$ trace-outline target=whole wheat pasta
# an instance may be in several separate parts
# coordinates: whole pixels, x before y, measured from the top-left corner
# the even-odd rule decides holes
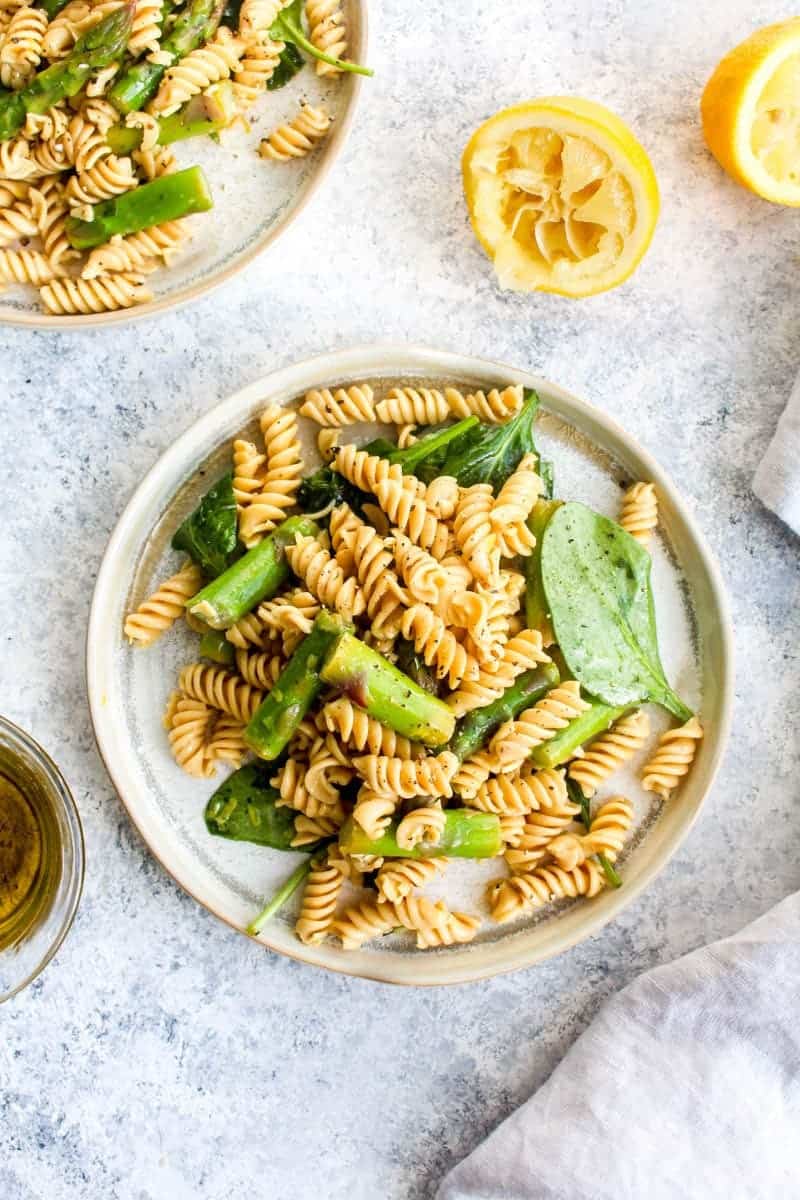
[[[239,531],[241,540],[249,548],[258,543],[265,534],[284,519],[287,509],[293,506],[302,473],[302,457],[296,415],[289,410],[273,405],[264,410],[260,418],[260,427],[264,440],[267,462],[262,491],[256,495],[243,513]]]
[[[347,42],[345,19],[340,0],[305,0],[305,10],[309,28],[309,37],[316,48],[332,58],[343,60],[346,54]],[[322,76],[340,73],[340,67],[317,59],[315,66],[317,75]]]
[[[458,718],[474,709],[484,707],[502,696],[520,674],[550,660],[543,648],[542,634],[535,630],[524,630],[505,644],[501,660],[491,667],[482,668],[474,680],[465,679],[456,691],[447,696],[447,703]]]
[[[82,273],[83,279],[91,279],[113,272],[138,272],[154,269],[159,260],[169,262],[179,247],[188,236],[188,230],[183,222],[174,221],[151,227],[126,237],[114,236],[105,244],[92,250]]]
[[[412,494],[407,485],[398,480],[386,479],[375,486],[374,492],[381,508],[387,515],[392,524],[407,535],[411,541],[428,551],[438,560],[445,556],[450,542],[450,536],[447,527],[429,512],[424,499]]]
[[[490,747],[502,765],[503,773],[510,773],[518,769],[527,759],[534,748],[553,737],[561,729],[565,728],[571,720],[591,706],[580,697],[580,685],[574,681],[566,681],[551,691],[534,706],[526,710],[517,718],[502,725],[493,738]]]
[[[281,60],[280,56],[284,49],[284,43],[272,40],[267,34],[245,37],[245,46],[242,58],[233,74],[233,78],[237,96],[245,110],[251,108],[264,92]]]
[[[391,542],[398,571],[411,596],[424,603],[435,606],[438,602],[442,592],[448,586],[448,575],[439,561],[397,529],[393,535]]]
[[[190,775],[208,777],[214,774],[213,759],[208,755],[207,742],[208,730],[215,716],[215,710],[202,700],[179,695],[176,701],[170,703],[165,719],[168,723],[168,738],[173,755],[177,764]]]
[[[295,926],[295,931],[302,942],[309,945],[316,945],[323,941],[331,929],[340,893],[345,880],[345,875],[338,863],[331,862],[329,858],[323,865],[312,865],[304,887],[300,913]]]
[[[466,678],[477,678],[479,673],[478,663],[468,654],[439,616],[427,605],[417,603],[408,608],[402,616],[401,630],[403,637],[414,643],[415,648],[429,666],[433,666],[439,678],[446,678],[451,688],[457,687]]]
[[[189,561],[161,585],[126,618],[124,625],[124,633],[131,643],[139,645],[151,645],[182,615],[187,603],[203,586],[203,577],[199,567]]]
[[[623,529],[645,546],[649,543],[652,532],[658,525],[658,501],[653,483],[635,482],[624,494],[619,522]]]
[[[371,840],[377,840],[388,828],[395,814],[398,798],[387,790],[377,790],[368,784],[364,784],[359,790],[353,812],[354,821],[360,826]]]
[[[549,855],[552,844],[575,820],[579,812],[579,808],[566,798],[547,809],[543,809],[526,815],[523,832],[513,847],[508,847],[504,853],[506,864],[513,873],[527,872],[535,868]]]
[[[55,315],[100,313],[130,307],[138,303],[143,303],[152,298],[144,285],[144,277],[140,274],[123,272],[91,280],[74,279],[70,278],[56,279],[39,289],[45,311]]]
[[[263,485],[263,478],[266,461],[266,455],[260,453],[253,442],[243,439],[236,439],[233,444],[233,490],[236,501],[240,509],[245,507],[252,501],[254,494],[260,491]]]
[[[462,491],[458,503],[454,519],[455,538],[474,577],[478,582],[490,585],[496,580],[499,573],[499,548],[496,536],[492,529],[490,517],[493,501],[491,485],[477,484]]]
[[[179,681],[180,690],[190,697],[201,700],[215,708],[220,709],[244,724],[248,724],[264,697],[264,693],[251,685],[237,675],[221,667],[195,663],[184,667],[180,674]]]
[[[343,572],[334,559],[314,536],[302,537],[298,535],[295,545],[286,547],[286,557],[292,569],[305,583],[322,604],[335,609],[348,619],[358,615],[366,609],[365,596],[357,580],[352,577],[346,579]]]
[[[390,795],[402,798],[411,798],[421,795],[450,797],[452,793],[451,780],[458,763],[456,757],[449,751],[445,750],[426,758],[414,760],[386,756],[370,755],[355,757],[353,761],[359,773],[372,790],[383,795]]]
[[[449,520],[455,513],[460,495],[460,490],[457,480],[451,476],[440,476],[427,485],[424,498],[429,511],[438,518],[444,520]]]
[[[3,35],[0,45],[0,82],[5,88],[18,89],[24,87],[34,74],[43,56],[43,38],[48,25],[47,14],[42,10],[30,7],[25,7],[17,9]]]
[[[277,126],[270,134],[261,141],[259,151],[261,157],[274,161],[284,162],[307,155],[329,130],[331,122],[329,115],[323,107],[314,108],[310,105],[301,105],[300,112],[290,121]]]
[[[588,749],[569,765],[568,776],[579,785],[584,795],[591,798],[603,782],[618,769],[643,746],[650,733],[650,722],[646,711],[641,710],[621,718],[604,734],[591,743]]]
[[[504,423],[516,414],[523,405],[523,390],[521,385],[513,385],[501,390],[491,389],[488,394],[481,391],[465,395],[457,389],[450,387],[445,389],[445,397],[452,415],[460,419],[473,415],[487,423]]]
[[[434,805],[426,805],[412,810],[401,819],[397,827],[396,836],[397,844],[401,849],[412,850],[420,844],[434,845],[440,841],[446,825],[446,817],[443,809]]]
[[[406,595],[392,569],[392,556],[386,548],[384,541],[369,526],[363,526],[357,531],[353,544],[352,550],[356,574],[366,600],[366,611],[372,623],[372,630],[384,637],[399,631],[403,618]]]
[[[414,745],[408,740],[370,716],[346,697],[340,697],[327,703],[322,710],[323,725],[327,730],[338,735],[346,744],[354,750],[371,754],[411,758]]]
[[[568,799],[563,772],[547,768],[540,771],[532,772],[527,770],[510,775],[501,775],[489,779],[479,787],[475,795],[466,801],[469,807],[505,815],[529,813],[541,809],[550,809],[563,806]]]
[[[647,791],[654,792],[666,799],[688,772],[694,759],[699,742],[703,736],[702,726],[696,717],[692,717],[688,722],[679,728],[667,730],[660,738],[655,753],[644,766],[642,772],[642,787]]]
[[[372,422],[376,420],[373,389],[368,384],[354,384],[346,388],[328,389],[313,389],[307,392],[299,410],[300,414],[326,427],[339,428],[358,422]]]
[[[497,922],[503,923],[556,900],[581,896],[594,897],[605,885],[605,879],[602,869],[590,858],[582,865],[569,872],[554,865],[541,867],[493,885],[489,888],[489,901],[492,918]]]
[[[218,714],[211,730],[207,737],[206,748],[207,757],[212,763],[221,761],[235,768],[239,767],[248,749],[243,736],[245,727],[243,723],[226,714]]]
[[[423,859],[392,860],[383,864],[377,874],[375,885],[381,899],[390,903],[397,903],[413,892],[429,883],[447,868],[448,860],[442,857],[431,857]]]
[[[627,799],[617,795],[604,802],[596,811],[587,834],[564,834],[552,840],[547,847],[548,852],[557,864],[567,870],[572,870],[592,855],[603,853],[610,862],[615,862],[622,850],[634,817],[633,807]]]
[[[245,50],[245,42],[232,34],[230,30],[221,26],[212,40],[192,51],[168,69],[156,95],[149,105],[149,112],[166,117],[175,112],[193,96],[205,91],[209,86],[227,78],[236,70]]]
[[[300,848],[312,845],[321,840],[329,838],[336,833],[340,823],[328,817],[311,817],[301,813],[295,819],[295,835],[291,843],[292,848]]]

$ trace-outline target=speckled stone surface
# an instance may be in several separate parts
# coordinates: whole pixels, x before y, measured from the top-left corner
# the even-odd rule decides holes
[[[1,708],[49,748],[74,788],[87,832],[88,872],[83,903],[72,936],[35,986],[0,1011],[0,1196],[5,1200],[312,1200],[424,1200],[447,1169],[544,1080],[604,999],[641,971],[739,927],[800,885],[798,782],[798,542],[750,493],[750,478],[798,370],[798,215],[752,198],[724,176],[703,148],[696,109],[702,83],[721,53],[756,26],[787,14],[777,0],[550,0],[504,5],[486,0],[418,5],[371,1],[373,82],[367,84],[351,141],[326,190],[272,255],[205,301],[160,320],[104,332],[49,334],[0,329],[0,445]],[[83,639],[94,577],[110,530],[137,481],[180,431],[218,400],[266,370],[323,349],[387,337],[465,350],[541,371],[612,413],[652,450],[682,484],[723,566],[736,626],[739,668],[735,735],[723,771],[695,831],[657,883],[598,938],[536,969],[455,990],[407,991],[324,974],[265,953],[229,932],[177,890],[139,843],[95,753],[84,694]],[[609,104],[631,123],[649,150],[662,185],[664,214],[648,258],[627,287],[589,302],[501,295],[466,223],[457,156],[473,126],[503,103],[554,92],[586,94]]]

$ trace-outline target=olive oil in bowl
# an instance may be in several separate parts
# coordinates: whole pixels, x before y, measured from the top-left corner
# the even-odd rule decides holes
[[[0,1002],[23,988],[48,962],[65,936],[77,907],[83,876],[83,840],[78,815],[64,779],[44,751],[23,732],[0,716]]]

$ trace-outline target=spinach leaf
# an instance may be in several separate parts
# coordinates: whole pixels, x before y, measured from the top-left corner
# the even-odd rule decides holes
[[[669,686],[660,660],[650,577],[651,561],[649,553],[616,523],[575,501],[563,504],[550,518],[543,536],[541,559],[542,581],[557,641],[572,674],[590,694],[615,707],[649,699],[661,705],[684,722],[693,714]]]
[[[211,796],[205,809],[205,822],[210,834],[238,841],[247,841],[281,850],[290,850],[294,832],[294,811],[286,807],[277,807],[276,803],[280,798],[279,793],[269,785],[268,778],[274,768],[271,763],[269,772],[257,764],[250,764],[241,768],[228,778]],[[303,847],[307,851],[313,847]]]
[[[235,31],[238,27],[239,19],[243,0],[226,0],[226,1],[220,21],[220,25],[227,27]]]
[[[337,67],[342,71],[371,76],[374,72],[370,69],[326,54],[313,44],[303,31],[302,16],[303,0],[294,0],[280,10],[268,32],[272,40],[294,45],[312,57]]]
[[[435,463],[434,474],[454,476],[463,488],[479,483],[490,483],[496,492],[514,471],[525,454],[533,453],[539,458],[534,439],[534,426],[540,398],[534,390],[530,389],[525,392],[524,402],[518,414],[504,425],[479,424],[476,428],[466,431],[449,445],[443,458]],[[427,462],[418,473],[426,483],[434,476],[427,473]]]
[[[435,430],[421,438],[404,449],[400,449],[385,439],[378,439],[365,447],[369,452],[388,458],[391,462],[400,464],[405,474],[414,474],[427,483],[445,472],[441,468],[450,447],[464,437],[481,427],[477,417],[471,416],[457,423]]]
[[[197,507],[183,523],[172,538],[172,548],[186,551],[207,577],[214,578],[223,572],[234,560],[237,555],[237,510],[232,483],[232,473],[228,473],[207,492]]]
[[[293,43],[286,43],[279,56],[279,63],[266,85],[268,90],[276,90],[286,85],[305,65],[305,61]]]
[[[353,486],[345,478],[326,466],[319,469],[302,480],[298,494],[298,502],[302,512],[316,514],[322,512],[332,503],[337,505],[346,502],[357,514],[361,516],[363,502],[368,502],[371,498],[368,494]]]

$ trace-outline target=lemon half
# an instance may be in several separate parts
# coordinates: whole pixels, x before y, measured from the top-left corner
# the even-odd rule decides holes
[[[768,200],[790,206],[800,206],[800,17],[760,29],[721,60],[707,84],[701,100],[701,113],[707,145],[724,169],[743,185]]]
[[[465,194],[474,231],[494,264],[501,287],[524,291],[542,290],[574,297],[591,296],[621,284],[637,266],[650,243],[659,213],[659,196],[655,174],[646,153],[625,124],[601,104],[573,97],[549,97],[512,106],[489,119],[476,130],[465,149],[462,162]]]

